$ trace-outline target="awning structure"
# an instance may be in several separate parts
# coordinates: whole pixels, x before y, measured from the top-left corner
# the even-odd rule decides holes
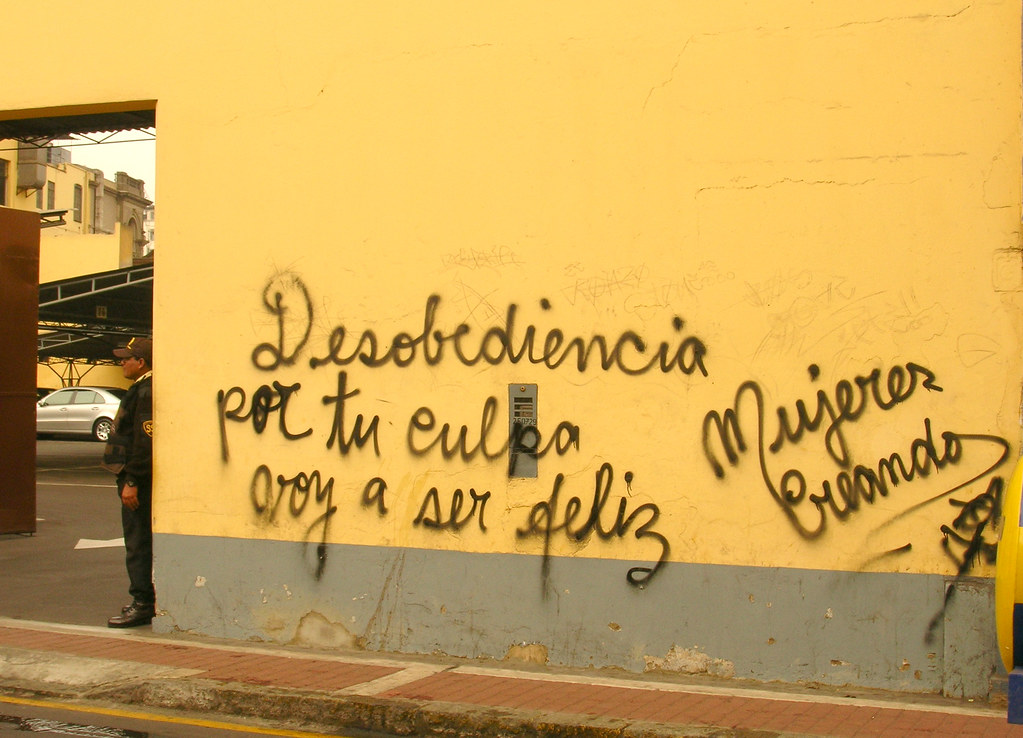
[[[39,328],[38,353],[40,362],[51,360],[71,360],[102,364],[116,363],[111,351],[132,336],[151,336],[154,265],[149,263],[41,284],[39,290]]]
[[[67,138],[72,135],[86,135],[118,131],[152,128],[156,125],[155,101],[133,101],[101,106],[73,106],[42,110],[18,111],[7,111],[0,120],[0,139],[14,139],[33,142],[50,141]]]

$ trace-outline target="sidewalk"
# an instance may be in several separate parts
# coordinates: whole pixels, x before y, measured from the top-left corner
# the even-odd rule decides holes
[[[323,652],[297,648],[154,634],[147,628],[119,632],[108,628],[48,624],[0,618],[0,693],[82,703],[172,709],[262,718],[283,726],[311,731],[353,728],[407,736],[504,736],[665,738],[669,736],[1023,736],[1023,726],[1008,725],[1004,708],[915,695],[892,699],[885,693],[851,695],[847,692],[737,686],[724,682],[651,675],[611,676],[595,671],[572,671],[455,660],[377,657],[359,652]]]

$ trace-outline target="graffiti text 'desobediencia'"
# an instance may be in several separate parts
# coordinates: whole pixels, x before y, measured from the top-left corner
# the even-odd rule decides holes
[[[432,367],[449,360],[465,366],[528,363],[556,369],[564,365],[583,372],[595,366],[604,371],[616,370],[630,377],[653,372],[709,375],[704,358],[708,350],[699,338],[684,333],[685,321],[676,315],[671,322],[671,336],[654,344],[633,330],[626,330],[617,335],[570,336],[559,327],[550,327],[545,331],[535,324],[519,325],[517,304],[508,305],[503,322],[482,331],[475,330],[468,323],[462,322],[445,330],[437,327],[441,297],[433,294],[426,299],[421,327],[412,332],[400,331],[391,336],[381,336],[369,329],[353,332],[343,325],[334,326],[323,347],[308,359],[309,367],[361,365],[374,368],[390,365],[403,368],[418,362]],[[264,293],[264,306],[277,323],[277,341],[258,344],[252,353],[252,362],[259,370],[270,371],[294,365],[308,350],[312,326],[316,320],[313,303],[303,282],[292,276],[283,286],[272,281]],[[553,308],[548,299],[540,300],[541,311],[548,314]]]

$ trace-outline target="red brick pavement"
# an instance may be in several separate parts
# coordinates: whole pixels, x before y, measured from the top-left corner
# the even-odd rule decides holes
[[[382,693],[380,697],[396,697],[426,701],[458,702],[491,707],[503,707],[666,723],[707,725],[745,730],[758,730],[848,737],[925,735],[930,736],[1023,736],[1023,726],[1009,725],[1003,716],[995,714],[933,712],[924,708],[908,709],[900,705],[891,706],[835,704],[831,701],[754,697],[737,694],[709,694],[651,688],[647,689],[535,679],[446,671]]]
[[[279,656],[241,647],[237,651],[161,642],[155,639],[149,641],[63,632],[46,633],[0,626],[0,646],[116,660],[196,670],[201,678],[217,681],[327,692],[336,691],[398,672],[402,668],[312,658],[283,652]]]
[[[924,704],[816,697],[734,689],[711,690],[672,683],[588,678],[573,674],[521,672],[444,664],[424,669],[421,663],[368,658],[341,653],[328,655],[264,645],[188,642],[144,632],[131,633],[27,624],[23,626],[0,625],[0,648],[106,659],[182,669],[200,679],[330,694],[350,688],[374,697],[516,709],[563,716],[618,718],[626,720],[858,738],[862,736],[1023,736],[1023,726],[1007,724],[1004,714],[994,710],[962,706],[958,703]]]

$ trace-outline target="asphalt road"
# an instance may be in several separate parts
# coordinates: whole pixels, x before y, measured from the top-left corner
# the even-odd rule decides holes
[[[119,506],[113,476],[100,466],[104,444],[90,441],[38,440],[37,445],[36,491],[37,529],[34,535],[0,535],[0,616],[55,623],[105,626],[108,619],[130,600],[125,569]]]
[[[101,467],[104,444],[90,441],[38,440],[37,449],[36,489],[37,529],[34,535],[0,534],[0,617],[44,622],[105,627],[108,618],[129,601],[120,518],[120,505],[112,474]],[[23,735],[27,732],[105,738],[226,738],[261,735],[315,738],[318,734],[279,728],[253,720],[244,722],[206,713],[182,714],[145,710],[103,710],[0,695],[0,736]],[[370,733],[350,731],[343,735],[373,737]]]

